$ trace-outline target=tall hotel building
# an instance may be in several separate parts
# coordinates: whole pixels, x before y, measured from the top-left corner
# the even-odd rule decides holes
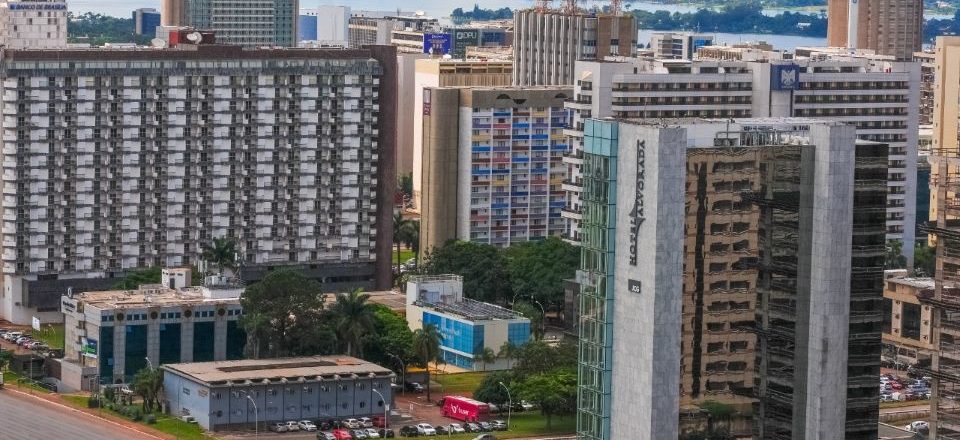
[[[550,10],[528,9],[516,11],[514,18],[514,41],[513,45],[514,61],[513,84],[520,86],[543,85],[573,85],[575,81],[574,74],[575,65],[578,60],[601,60],[608,56],[632,56],[636,54],[637,38],[637,26],[635,17],[631,14],[614,15]]]
[[[828,32],[827,41],[830,46],[841,48],[868,49],[882,55],[894,56],[898,60],[906,61],[913,59],[913,53],[922,49],[923,33],[923,14],[924,4],[923,0],[828,0]]]
[[[297,45],[299,10],[299,0],[161,0],[161,24],[165,26],[186,26],[215,32],[218,43],[248,46],[270,46],[293,47]]]
[[[563,234],[564,226],[560,213],[566,202],[561,185],[568,172],[561,159],[570,149],[563,131],[569,124],[569,112],[562,106],[571,94],[571,87],[491,87],[461,88],[425,88],[423,108],[423,171],[421,184],[424,189],[421,206],[421,249],[425,252],[454,239],[504,246]]]
[[[104,289],[128,271],[151,266],[184,267],[198,262],[203,246],[218,236],[236,241],[242,279],[255,282],[271,269],[286,266],[299,268],[332,291],[356,287],[386,288],[391,285],[390,257],[392,212],[395,181],[393,140],[396,98],[395,48],[378,46],[354,50],[277,49],[243,49],[238,46],[200,45],[158,50],[7,50],[0,52],[2,111],[2,269],[0,316],[17,324],[29,323],[34,315],[44,320],[59,319],[59,297],[71,287],[78,292]]]
[[[580,340],[578,439],[678,438],[679,409],[694,397],[737,405],[736,411],[754,415],[753,437],[765,439],[813,439],[828,431],[837,438],[865,439],[877,437],[878,391],[874,382],[879,373],[884,209],[876,203],[884,198],[887,145],[857,140],[853,126],[801,118],[660,120],[653,122],[608,119],[584,121],[584,210],[579,328]],[[710,329],[692,338],[686,328],[692,325]],[[688,313],[689,299],[694,297],[701,313]],[[752,433],[732,432],[737,438]]]
[[[9,49],[42,49],[65,48],[67,44],[67,2],[60,0],[9,0],[0,3],[0,45],[4,46]]]

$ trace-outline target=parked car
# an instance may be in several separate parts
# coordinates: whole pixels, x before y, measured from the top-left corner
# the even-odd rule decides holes
[[[453,423],[449,425],[448,430],[450,432],[453,434],[465,433],[466,432],[462,425],[461,425],[457,423]]]
[[[386,427],[386,423],[384,417],[382,416],[374,416],[372,419],[373,427],[381,428]]]
[[[924,421],[914,421],[904,427],[905,430],[912,432],[925,432],[929,430],[929,426],[928,422]]]
[[[330,431],[321,431],[317,433],[317,439],[320,440],[337,440],[337,437]]]
[[[373,420],[367,417],[363,417],[359,419],[362,428],[369,428],[373,427]]]
[[[367,434],[365,429],[355,429],[351,431],[352,437],[353,439],[358,440],[365,440],[369,438]]]
[[[435,426],[436,434],[441,436],[446,435],[452,434],[452,433],[448,428],[441,425],[440,425],[436,427]]]
[[[288,432],[288,428],[286,424],[284,423],[278,422],[269,426],[269,429],[274,432],[282,433],[284,432]]]
[[[318,430],[317,426],[311,421],[307,420],[303,420],[297,423],[300,430],[310,432],[314,432]]]
[[[350,431],[346,429],[336,429],[332,432],[336,440],[352,440],[353,438]]]
[[[379,429],[378,432],[381,438],[395,438],[395,432],[391,429]]]
[[[536,408],[537,407],[533,404],[527,401],[523,400],[521,400],[519,404],[520,404],[521,410],[526,411],[532,410]]]
[[[472,439],[473,440],[496,440],[496,436],[493,434],[489,433],[485,433],[477,436]]]
[[[288,432],[296,432],[300,430],[300,428],[298,422],[294,421],[287,421],[286,424]]]
[[[481,432],[481,429],[479,425],[471,422],[472,423],[466,423],[464,426],[465,431],[468,432],[474,433],[475,432]]]
[[[416,426],[406,425],[399,428],[399,434],[404,437],[415,437],[419,436],[419,432]]]
[[[406,382],[404,386],[405,386],[406,391],[420,393],[424,392],[424,388],[420,383],[416,382]]]
[[[478,423],[482,432],[490,432],[493,430],[492,426],[489,422],[483,421],[482,421]]]
[[[381,438],[380,434],[379,433],[376,429],[372,428],[365,428],[364,430],[367,434],[368,438],[372,439],[377,438]]]
[[[507,423],[502,420],[494,420],[491,424],[493,430],[496,431],[506,431],[508,428]]]
[[[437,434],[436,430],[433,426],[428,423],[421,423],[416,425],[418,433],[421,435],[430,436],[434,436]]]
[[[358,419],[350,418],[343,421],[342,424],[345,428],[352,429],[357,429],[362,427],[361,423]]]

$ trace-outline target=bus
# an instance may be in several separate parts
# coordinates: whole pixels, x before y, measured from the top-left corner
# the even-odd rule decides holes
[[[466,422],[473,422],[484,421],[488,419],[490,411],[489,404],[465,397],[459,396],[445,396],[443,400],[441,412],[443,416]]]

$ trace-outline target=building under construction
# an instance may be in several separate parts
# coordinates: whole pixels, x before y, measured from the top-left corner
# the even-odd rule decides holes
[[[517,11],[515,15],[514,58],[514,85],[526,86],[537,85],[575,85],[574,71],[576,60],[601,60],[608,56],[632,56],[636,54],[637,38],[636,18],[631,14],[620,13],[619,0],[613,0],[605,12],[597,13],[583,10],[577,6],[576,0],[567,0],[562,8],[552,9],[548,0],[539,0],[535,8]]]
[[[934,123],[934,141],[931,157],[931,219],[926,229],[937,246],[934,297],[926,302],[933,306],[933,344],[935,348],[931,371],[934,383],[931,404],[931,439],[960,439],[960,329],[960,143],[958,139],[958,111],[960,107],[957,97],[960,86],[960,37],[938,37],[936,51],[937,77],[935,82]]]

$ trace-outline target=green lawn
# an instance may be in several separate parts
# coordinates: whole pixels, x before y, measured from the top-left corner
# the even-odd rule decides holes
[[[526,412],[528,413],[514,414],[511,418],[511,430],[504,432],[496,432],[495,434],[498,439],[503,439],[520,438],[541,435],[565,435],[575,433],[576,427],[576,420],[574,416],[570,416],[562,417],[554,416],[552,420],[551,429],[546,429],[546,419],[538,411]],[[472,433],[447,436],[441,436],[438,438],[448,438],[452,440],[469,440],[474,438],[478,434]],[[502,416],[494,416],[505,421],[507,420],[506,413]]]
[[[478,387],[480,383],[487,374],[486,372],[470,372],[466,373],[438,374],[431,377],[438,383],[443,387],[437,387],[433,390],[441,391],[446,394],[462,394],[471,395]]]
[[[400,262],[405,262],[410,259],[415,257],[415,255],[413,251],[409,249],[401,249],[400,254],[399,252],[400,258]],[[396,265],[398,261],[397,260],[397,254],[395,245],[391,251],[393,264]]]
[[[64,349],[64,329],[63,324],[52,324],[50,325],[42,325],[40,331],[35,330],[31,331],[31,336],[47,345],[52,349]]]
[[[52,393],[49,389],[36,385],[35,382],[27,380],[26,378],[11,371],[4,371],[3,373],[5,386],[16,386],[44,393]]]
[[[155,424],[148,424],[142,421],[136,423],[144,425],[175,437],[182,440],[203,440],[212,439],[213,437],[206,435],[202,429],[196,424],[190,424],[169,416],[160,414],[157,417]],[[62,395],[63,400],[72,406],[79,408],[86,408],[88,397],[85,395]],[[115,411],[102,408],[100,411],[128,420],[130,419]]]

